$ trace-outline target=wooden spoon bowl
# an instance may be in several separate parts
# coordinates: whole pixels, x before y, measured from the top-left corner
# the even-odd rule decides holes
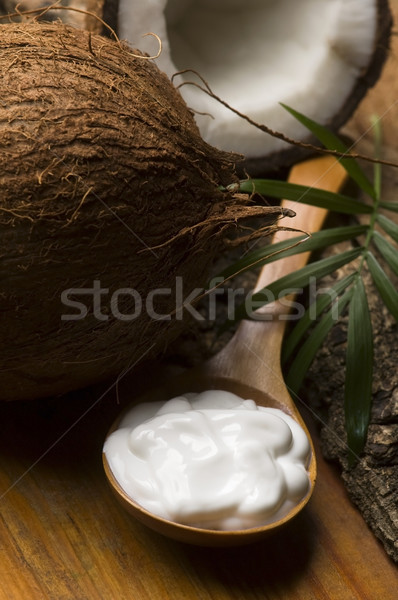
[[[219,353],[199,368],[190,370],[169,381],[159,389],[155,389],[139,399],[139,402],[165,401],[180,394],[215,389],[229,391],[243,398],[253,399],[258,405],[278,408],[296,420],[304,430],[310,442],[311,454],[308,467],[309,489],[305,497],[298,503],[282,519],[257,527],[239,530],[213,530],[189,526],[167,520],[149,512],[127,495],[112,473],[104,451],[103,458],[104,469],[113,491],[120,502],[135,518],[154,530],[171,538],[191,544],[211,546],[233,546],[247,544],[262,538],[288,522],[303,509],[310,499],[316,481],[316,459],[312,440],[305,424],[292,399],[283,379],[280,362],[280,350],[288,312],[288,304],[276,301],[260,310],[263,320],[243,320],[232,339]],[[333,191],[339,190],[346,178],[346,172],[334,158],[322,157],[300,163],[292,169],[289,180],[298,184]],[[308,259],[309,253],[301,253],[270,263],[262,269],[256,288],[261,289],[277,279],[304,266]],[[282,205],[298,212],[290,223],[292,227],[312,233],[320,229],[326,215],[326,210],[285,200]],[[278,231],[273,241],[279,241],[296,236],[296,232]],[[113,423],[108,436],[116,429],[124,413]]]

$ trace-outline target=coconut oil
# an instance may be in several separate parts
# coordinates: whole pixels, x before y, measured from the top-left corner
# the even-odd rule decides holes
[[[135,405],[122,419],[117,430],[107,438],[103,449],[114,476],[127,495],[151,513],[178,523],[207,529],[232,530],[253,528],[278,521],[308,494],[310,487],[307,469],[310,457],[310,446],[306,433],[296,421],[279,409],[257,406],[253,400],[241,398],[229,392],[218,390],[211,390],[196,394],[186,394],[164,402]]]

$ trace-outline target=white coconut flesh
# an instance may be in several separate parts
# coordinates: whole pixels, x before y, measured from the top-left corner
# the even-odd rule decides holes
[[[377,21],[377,0],[121,0],[118,13],[119,36],[134,46],[153,54],[157,47],[154,39],[141,37],[152,31],[162,39],[163,49],[157,65],[170,76],[183,69],[193,69],[200,73],[215,93],[233,107],[257,121],[292,138],[304,139],[309,133],[280,106],[282,102],[321,123],[326,123],[342,109],[362,71],[368,66],[374,50]],[[197,123],[205,140],[217,147],[242,153],[247,157],[261,157],[286,148],[285,143],[259,131],[213,99],[193,86],[183,85],[181,92],[189,106],[195,111],[212,115],[196,115]],[[191,74],[180,75],[176,83],[197,79]]]

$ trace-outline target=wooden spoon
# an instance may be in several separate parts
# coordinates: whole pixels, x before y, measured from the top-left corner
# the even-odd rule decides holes
[[[183,393],[215,389],[227,390],[241,397],[254,399],[259,405],[279,408],[294,418],[304,429],[310,441],[312,453],[308,469],[310,482],[309,493],[283,518],[267,525],[245,530],[222,531],[196,528],[165,520],[149,512],[136,503],[126,494],[113,475],[104,452],[103,462],[106,475],[118,499],[132,515],[153,529],[169,537],[189,543],[212,546],[229,546],[249,543],[260,538],[286,523],[306,505],[312,493],[316,477],[316,462],[313,444],[305,424],[292,399],[283,379],[280,362],[281,345],[289,309],[286,302],[276,301],[260,309],[263,316],[267,316],[267,320],[246,320],[241,323],[232,339],[220,352],[199,368],[190,370],[141,398],[140,402],[165,400]],[[346,179],[346,173],[342,166],[333,158],[327,156],[306,161],[295,166],[290,173],[289,182],[331,191],[338,191]],[[256,289],[264,288],[277,279],[304,266],[308,260],[309,253],[300,253],[268,264],[261,270]],[[324,209],[290,201],[283,201],[283,206],[293,209],[297,214],[289,222],[289,226],[312,233],[320,229],[327,213]],[[273,241],[280,241],[296,236],[296,232],[278,231]],[[108,436],[117,428],[121,415],[110,429]]]

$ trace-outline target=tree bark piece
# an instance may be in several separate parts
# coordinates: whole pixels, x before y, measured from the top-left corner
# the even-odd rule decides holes
[[[346,333],[346,324],[344,320],[335,327],[311,368],[305,384],[306,396],[313,406],[327,407],[327,415],[322,428],[322,450],[327,458],[338,461],[341,467],[344,484],[351,498],[357,506],[371,529],[381,541],[389,555],[398,563],[398,336],[398,326],[381,301],[369,277],[365,283],[372,317],[375,346],[375,361],[372,411],[367,443],[361,460],[352,470],[348,469],[345,443],[343,397]],[[398,54],[398,39],[393,35],[389,59],[377,85],[367,96],[352,120],[347,125],[344,131],[352,140],[359,141],[354,150],[371,156],[374,151],[374,141],[370,118],[374,115],[380,116],[383,136],[383,158],[398,163],[396,143],[398,131],[398,82],[396,76],[396,69]],[[382,172],[382,200],[396,200],[398,181],[398,168],[384,168]],[[398,0],[392,0],[391,7],[395,23],[398,19]],[[389,218],[398,221],[397,213],[385,212]],[[372,166],[363,165],[372,179]],[[396,285],[398,279],[389,273]]]
[[[327,407],[327,415],[321,426],[322,451],[325,457],[338,462],[342,470],[342,479],[351,498],[376,536],[380,539],[389,555],[398,563],[398,372],[397,367],[398,345],[398,330],[397,325],[386,311],[369,279],[366,287],[372,318],[375,346],[375,359],[373,393],[373,404],[367,442],[362,456],[354,468],[348,468],[343,402],[347,319],[343,319],[330,334],[324,346],[317,356],[311,367],[300,395],[314,407]]]

